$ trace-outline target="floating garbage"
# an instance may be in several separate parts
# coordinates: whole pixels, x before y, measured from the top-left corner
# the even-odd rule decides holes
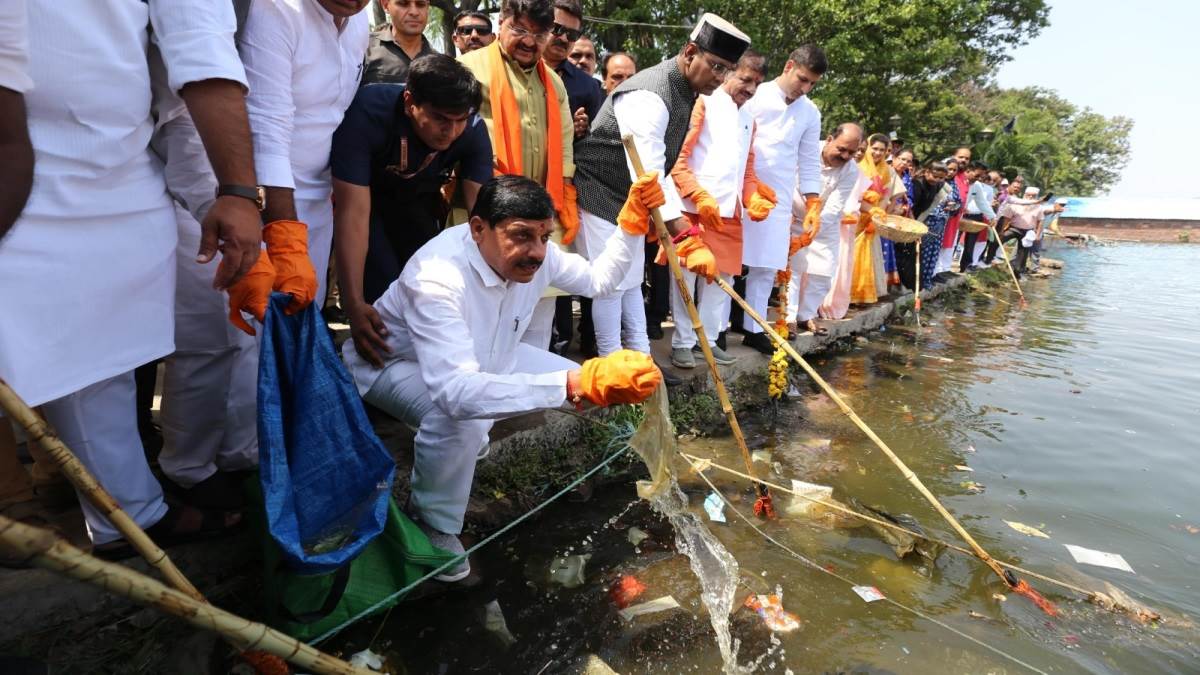
[[[678,602],[671,596],[664,596],[654,600],[636,605],[623,609],[618,613],[622,619],[629,621],[639,616],[680,608]]]
[[[723,512],[724,506],[724,501],[719,493],[713,491],[705,500],[703,506],[710,519],[715,522],[723,523],[727,522]]]
[[[517,640],[511,633],[506,625],[506,621],[500,606],[497,600],[494,599],[484,606],[484,628],[493,635],[506,647],[512,646]]]
[[[1025,535],[1041,538],[1049,539],[1050,536],[1038,528],[1018,522],[1003,520],[1007,525],[1014,530]]]
[[[914,554],[934,563],[941,552],[944,546],[925,538],[923,529],[911,515],[901,514],[894,516],[879,509],[866,506],[851,497],[849,506],[860,513],[893,523],[907,530],[917,533],[922,536],[916,536],[866,520],[866,525],[883,539],[901,559]]]
[[[772,455],[770,451],[761,450],[757,450],[751,452],[751,458],[752,462],[760,462],[768,464],[772,464]]]
[[[1133,569],[1121,555],[1089,549],[1074,545],[1064,544],[1077,563],[1094,565],[1122,570],[1131,573],[1135,573]]]
[[[591,558],[591,554],[583,554],[555,558],[551,564],[549,571],[549,579],[551,583],[556,583],[566,588],[575,588],[582,585],[585,581],[584,572],[587,561]]]
[[[354,654],[349,658],[348,663],[352,666],[363,668],[367,668],[381,673],[384,666],[384,660],[382,655],[376,653],[369,649],[365,649]]]
[[[797,616],[783,609],[781,600],[778,595],[773,594],[767,595],[750,594],[743,604],[757,613],[772,632],[785,633],[793,631],[800,627],[800,621]]]
[[[956,471],[967,472],[974,472],[974,469],[968,466],[964,465],[954,465],[953,467]]]
[[[867,603],[885,599],[885,596],[875,586],[866,586],[858,585],[852,587],[852,590]]]
[[[646,586],[640,581],[632,575],[625,574],[620,576],[615,584],[609,588],[609,594],[610,597],[619,609],[625,609],[629,607],[635,599],[642,595],[646,590]]]
[[[627,534],[627,538],[630,543],[635,546],[638,546],[651,535],[647,533],[636,526],[634,527],[630,527]]]
[[[820,506],[809,500],[814,499],[826,501],[832,498],[833,491],[832,487],[809,483],[795,479],[791,479],[791,488],[795,494],[785,509],[786,513],[790,515],[811,515],[814,506]]]

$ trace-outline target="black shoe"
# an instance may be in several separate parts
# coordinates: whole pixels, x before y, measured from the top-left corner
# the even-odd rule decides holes
[[[190,487],[184,487],[165,477],[162,483],[164,490],[184,503],[197,509],[219,511],[235,511],[246,507],[246,502],[243,485],[249,474],[247,471],[218,471],[204,480]]]
[[[743,345],[747,346],[765,355],[771,356],[775,352],[775,347],[770,338],[764,333],[756,333],[754,334],[747,334],[743,339]]]
[[[677,386],[683,384],[683,379],[676,375],[666,368],[656,362],[656,364],[662,374],[663,382],[665,384],[669,387]]]
[[[719,333],[719,334],[716,340],[716,345],[723,350],[727,350],[726,338],[727,334],[725,330]]]
[[[658,340],[664,338],[664,332],[660,322],[650,322],[647,326],[647,336],[649,340]]]

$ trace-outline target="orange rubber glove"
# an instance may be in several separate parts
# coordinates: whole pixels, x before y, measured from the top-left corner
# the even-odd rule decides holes
[[[702,189],[698,189],[691,195],[691,199],[697,206],[700,223],[705,230],[720,231],[723,226],[718,202],[706,191]]]
[[[862,194],[861,199],[862,202],[873,206],[878,204],[883,195],[873,189],[868,189]]]
[[[261,323],[264,319],[265,313],[276,275],[276,271],[266,251],[261,251],[255,263],[247,273],[228,289],[230,313],[229,320],[236,327],[250,335],[256,335],[256,330],[242,317],[242,311],[250,313]]]
[[[859,227],[857,232],[871,235],[875,235],[877,223],[882,223],[886,218],[886,213],[882,208],[876,207],[872,207],[869,211],[861,213],[858,223]]]
[[[715,278],[718,272],[714,255],[699,236],[691,236],[675,247],[680,260],[680,264],[693,273],[703,276],[710,282]]]
[[[759,182],[755,191],[750,197],[746,205],[748,213],[752,221],[761,221],[765,219],[769,213],[777,204],[777,199],[774,190],[763,182]]]
[[[627,199],[617,218],[617,224],[627,233],[634,236],[645,235],[651,229],[650,220],[650,210],[662,206],[666,201],[658,181],[658,172],[650,172],[639,177],[630,187]]]
[[[578,232],[580,224],[577,203],[577,192],[575,186],[571,183],[564,183],[564,201],[562,210],[558,212],[559,222],[563,229],[562,244],[569,245],[573,242]]]
[[[857,224],[859,221],[859,215],[852,213],[845,213],[841,220],[841,224],[846,225]]]
[[[806,213],[802,225],[802,233],[799,235],[801,248],[809,246],[820,231],[820,215],[823,205],[821,200],[817,197],[809,197],[806,201]]]
[[[307,306],[314,300],[318,286],[315,270],[308,253],[306,224],[298,221],[278,220],[267,224],[263,231],[263,237],[276,272],[273,289],[291,295],[292,300],[284,311],[288,314],[295,314]]]
[[[576,392],[568,391],[568,397],[572,398],[577,395],[601,406],[624,403],[629,404],[642,402],[651,395],[661,382],[663,376],[649,355],[636,351],[623,349],[603,357],[589,359],[582,364]]]
[[[789,240],[789,247],[788,256],[789,260],[807,244],[804,244],[801,236],[796,235],[792,235]]]

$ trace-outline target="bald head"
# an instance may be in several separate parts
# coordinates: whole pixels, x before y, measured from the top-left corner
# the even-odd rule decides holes
[[[844,123],[837,126],[828,138],[822,151],[822,161],[828,166],[836,168],[843,166],[853,158],[855,151],[862,145],[863,131],[861,127],[854,123]]]
[[[636,73],[636,62],[629,54],[621,52],[607,54],[603,63],[602,72],[604,79],[603,85],[606,92],[610,94],[619,84]]]

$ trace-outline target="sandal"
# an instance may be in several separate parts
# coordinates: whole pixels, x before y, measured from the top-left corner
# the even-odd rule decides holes
[[[148,536],[161,548],[167,548],[175,545],[203,541],[222,536],[236,531],[242,523],[242,513],[234,511],[203,510],[181,504],[169,505],[167,513],[156,523],[145,530]],[[110,561],[118,561],[139,555],[136,550],[126,539],[122,538],[93,547],[92,553],[95,557]],[[190,519],[194,522],[198,516],[200,522],[193,527],[188,527],[184,522]]]
[[[811,319],[806,322],[806,330],[813,333],[816,336],[827,336],[829,333],[828,329],[817,325],[813,319]]]

